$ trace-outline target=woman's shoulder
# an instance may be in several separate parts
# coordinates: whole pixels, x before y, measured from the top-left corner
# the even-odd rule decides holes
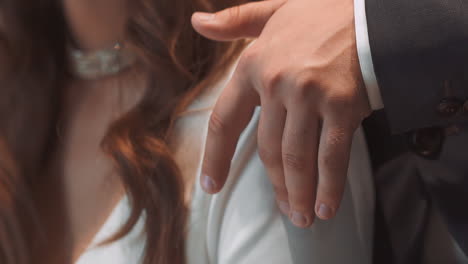
[[[286,217],[281,214],[276,205],[273,189],[257,152],[257,128],[261,108],[257,108],[250,123],[241,136],[231,166],[229,177],[222,191],[216,195],[205,194],[199,185],[200,167],[209,120],[209,116],[219,94],[229,80],[230,74],[212,90],[201,97],[187,110],[193,113],[182,118],[178,125],[181,133],[177,138],[176,158],[184,174],[190,174],[196,178],[192,203],[188,234],[187,253],[189,264],[208,263],[237,264],[276,263],[287,264],[318,263],[322,264],[355,263],[371,263],[371,250],[373,209],[372,182],[365,142],[361,131],[357,132],[354,140],[347,185],[342,205],[335,219],[325,222],[316,220],[312,228],[300,229],[293,226]]]
[[[124,196],[115,207],[113,211],[99,231],[95,236],[91,244],[88,248],[79,258],[74,264],[85,264],[108,263],[118,264],[139,263],[142,258],[146,241],[146,237],[143,235],[144,225],[144,217],[140,218],[137,223],[126,236],[112,243],[102,245],[100,244],[115,235],[128,219],[131,209],[129,201],[127,196]]]
[[[257,153],[256,130],[258,122],[259,110],[257,109],[253,119],[240,138],[239,144],[231,164],[231,171],[225,189],[212,200],[212,211],[208,220],[212,226],[218,226],[218,234],[208,237],[212,246],[217,248],[213,255],[217,263],[234,264],[260,263],[283,264],[294,263],[289,249],[288,234],[283,218],[275,203],[274,192],[262,163]]]
[[[231,172],[223,189],[219,194],[213,195],[205,194],[196,182],[192,204],[191,223],[189,227],[189,263],[199,263],[194,260],[200,257],[194,255],[204,251],[209,263],[237,264],[248,263],[275,263],[282,264],[293,263],[287,250],[288,246],[287,233],[280,214],[274,203],[274,195],[266,174],[261,162],[258,157],[256,147],[256,130],[258,122],[259,110],[257,110],[250,124],[241,135],[238,146],[231,165]],[[201,247],[201,249],[191,251],[191,247]],[[200,246],[200,240],[205,242]],[[258,261],[265,258],[265,262]]]
[[[365,144],[357,133],[354,150],[351,167],[342,205],[335,219],[326,222],[317,220],[311,228],[301,229],[294,227],[286,217],[282,215],[276,205],[273,189],[257,151],[256,134],[260,109],[257,109],[251,122],[241,136],[237,149],[231,164],[231,168],[227,183],[219,194],[212,196],[202,193],[201,188],[197,186],[198,194],[204,197],[197,201],[203,201],[206,212],[203,216],[206,229],[204,233],[206,239],[204,249],[210,262],[228,264],[278,263],[285,264],[319,263],[323,264],[354,263],[371,263],[371,253],[372,225],[367,225],[373,217],[372,211],[373,201],[372,197],[367,197],[368,201],[359,198],[355,186],[361,184],[366,187],[368,175],[356,175],[370,173],[354,163],[361,161],[366,153],[361,152]],[[369,208],[366,213],[357,208]],[[362,187],[359,192],[363,192]]]

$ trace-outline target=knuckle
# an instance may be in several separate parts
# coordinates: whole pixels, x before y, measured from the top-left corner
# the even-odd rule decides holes
[[[270,69],[265,71],[262,75],[261,80],[261,85],[263,89],[265,96],[269,97],[273,97],[277,95],[279,91],[278,90],[281,84],[284,80],[285,79],[285,75],[284,71]]]
[[[318,159],[318,161],[319,167],[324,168],[330,168],[333,164],[334,160],[332,155],[326,154],[322,154]]]
[[[288,198],[288,192],[284,185],[278,185],[280,186],[273,185],[274,191],[276,195],[279,199],[280,200],[287,200]]]
[[[301,171],[305,169],[307,164],[306,165],[306,160],[304,156],[302,155],[297,154],[293,153],[287,153],[287,152],[283,154],[283,162],[286,169],[290,169],[298,171]]]
[[[317,77],[315,72],[313,71],[302,71],[295,79],[295,86],[300,87],[318,87],[320,83],[319,79]]]
[[[327,182],[331,180],[329,177],[333,177],[334,178],[332,174],[336,172],[338,164],[337,163],[337,157],[330,152],[321,155],[318,159],[318,161],[319,167],[323,169],[323,170],[322,174],[326,174],[327,177],[323,177],[321,178],[324,185],[327,185]]]
[[[271,150],[264,147],[259,147],[258,153],[259,151],[259,156],[262,161],[265,165],[266,167],[270,167],[277,166],[281,161],[281,156],[274,151]]]
[[[218,14],[217,15],[219,20],[220,18],[223,22],[228,23],[239,23],[240,19],[239,18],[241,14],[241,10],[240,6],[234,6],[223,10],[225,11],[218,12]]]
[[[344,184],[339,183],[335,181],[335,184],[330,184],[322,186],[320,186],[319,195],[321,197],[317,198],[321,201],[326,201],[328,205],[332,206],[333,207],[334,205],[338,206],[342,198],[344,190]]]
[[[336,137],[340,135],[340,130],[348,132],[345,134],[353,133],[357,129],[368,113],[364,110],[362,106],[352,95],[345,93],[334,93],[325,97],[323,101],[324,104],[322,109],[324,113],[330,114],[335,119],[339,119],[341,127],[337,128],[337,131],[331,131],[332,137]]]
[[[226,136],[229,130],[226,123],[223,120],[216,112],[213,112],[211,115],[209,122],[209,132],[211,135],[220,136]]]
[[[255,62],[258,59],[259,55],[259,50],[260,49],[256,48],[256,45],[252,45],[243,52],[239,60],[238,67],[238,69],[245,70],[249,68],[251,64]]]
[[[348,87],[344,87],[342,88],[331,88],[326,90],[323,100],[326,106],[333,109],[341,111],[348,111],[355,108],[355,106],[359,106],[355,89]]]
[[[214,156],[208,154],[206,155],[205,155],[203,160],[202,171],[207,174],[213,176],[218,175],[221,173],[219,172],[223,170],[222,168],[220,169],[219,159],[214,158]]]
[[[326,139],[325,143],[330,146],[335,147],[342,145],[346,140],[349,136],[349,129],[348,129],[344,127],[337,127],[335,128],[330,130],[326,135]]]
[[[310,98],[312,93],[314,93],[319,86],[320,88],[319,82],[315,75],[316,74],[312,71],[303,71],[303,72],[297,75],[294,79],[293,87],[294,87],[293,95],[296,100],[303,100],[306,98]]]
[[[277,188],[282,188],[286,189],[285,181],[284,176],[282,169],[282,167],[278,167],[273,170],[268,170],[268,176],[273,186]]]
[[[314,200],[313,192],[309,190],[304,191],[306,192],[290,192],[288,195],[291,206],[293,208],[296,210],[302,211],[304,212],[313,211],[315,199]]]
[[[325,96],[324,101],[327,106],[327,107],[335,109],[344,110],[350,109],[353,100],[344,93],[340,92],[330,92]]]
[[[214,159],[211,158],[211,156],[207,155],[206,154],[203,160],[202,171],[207,174],[210,175],[218,175],[212,173],[217,171],[215,166],[213,165],[216,164]]]

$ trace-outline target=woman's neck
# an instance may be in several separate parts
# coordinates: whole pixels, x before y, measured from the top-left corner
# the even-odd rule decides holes
[[[64,11],[68,22],[73,40],[78,47],[83,50],[95,50],[112,47],[115,42],[120,41],[124,38],[126,25],[129,16],[127,0],[63,0]]]

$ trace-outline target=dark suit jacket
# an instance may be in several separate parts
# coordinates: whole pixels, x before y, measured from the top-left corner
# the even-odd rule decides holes
[[[397,234],[389,232],[390,241],[406,241],[395,246],[391,242],[383,247],[393,250],[394,263],[420,263],[421,243],[429,207],[438,207],[450,231],[464,252],[468,252],[468,0],[366,0],[366,9],[371,52],[377,79],[383,98],[385,109],[365,121],[370,150],[376,172],[376,181],[379,197],[382,207],[380,219],[390,225],[399,225],[403,227]],[[382,235],[380,229],[376,235]]]

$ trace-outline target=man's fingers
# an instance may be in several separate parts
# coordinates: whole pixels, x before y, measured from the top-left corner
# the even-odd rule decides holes
[[[230,168],[230,164],[235,151],[238,139],[241,133],[248,124],[252,117],[253,112],[258,102],[258,96],[255,91],[244,78],[240,74],[236,73],[222,93],[215,106],[210,118],[206,145],[202,168],[201,183],[204,190],[209,193],[215,193],[220,191],[225,182]]]
[[[317,165],[318,127],[318,119],[313,117],[311,109],[306,108],[300,109],[298,106],[293,109],[288,108],[287,118],[283,136],[282,151],[285,180],[287,188],[290,207],[290,219],[297,227],[306,227],[312,224],[315,216],[314,211],[316,183]]]
[[[212,40],[225,41],[230,41],[242,38],[254,38],[259,36],[268,20],[274,13],[286,0],[271,0],[269,1],[265,1],[255,2],[233,7],[224,10],[217,13],[207,13],[197,12],[192,15],[192,24],[195,30],[202,35]]]
[[[315,208],[317,216],[324,220],[334,217],[340,205],[345,186],[351,147],[354,130],[350,127],[343,126],[346,122],[343,120],[337,121],[333,121],[326,119],[323,124],[320,140],[318,163],[319,173],[316,203]]]
[[[281,103],[262,99],[262,107],[258,131],[258,143],[259,155],[266,169],[275,191],[277,203],[279,208],[284,215],[289,215],[288,193],[286,188],[283,170],[281,148],[282,148],[281,144],[284,127],[286,116],[286,111],[284,107]]]

